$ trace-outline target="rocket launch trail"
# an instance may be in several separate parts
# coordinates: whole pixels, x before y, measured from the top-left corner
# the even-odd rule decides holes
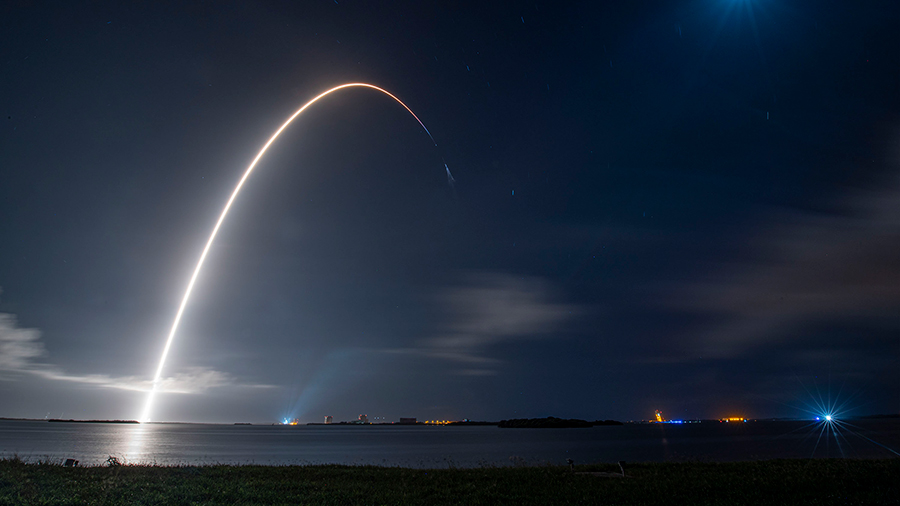
[[[249,176],[268,149],[284,130],[300,115],[308,108],[321,99],[333,93],[343,89],[357,87],[368,88],[381,92],[399,103],[419,124],[437,148],[437,144],[425,125],[411,109],[397,97],[384,89],[370,84],[362,83],[347,83],[332,88],[320,94],[302,106],[287,119],[272,135],[257,154],[243,174],[225,205],[218,219],[200,256],[183,296],[170,330],[153,379],[152,387],[148,395],[140,421],[149,422],[155,396],[159,389],[163,370],[180,322],[196,281],[216,236],[230,208]],[[445,161],[444,163],[449,183],[452,187],[455,182]]]
[[[448,178],[448,183],[452,189],[456,190],[455,189],[455,178],[453,177],[451,172],[445,160],[444,161],[442,157],[442,161],[446,170],[447,180]]]

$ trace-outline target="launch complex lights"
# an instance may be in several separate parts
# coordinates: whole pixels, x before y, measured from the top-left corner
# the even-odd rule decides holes
[[[681,424],[688,423],[699,423],[701,420],[671,420],[665,419],[661,411],[656,409],[655,414],[655,420],[650,420],[650,423]],[[742,417],[726,417],[718,420],[720,422],[728,423],[743,422],[747,422],[748,420]]]
[[[204,248],[188,284],[173,322],[154,376],[152,387],[148,395],[140,421],[150,422],[154,399],[161,386],[161,376],[180,322],[196,281],[215,238],[229,210],[244,184],[260,160],[269,148],[279,136],[300,114],[317,101],[337,91],[348,88],[355,87],[369,88],[383,93],[397,102],[418,122],[437,148],[437,144],[425,125],[407,105],[394,95],[382,88],[367,83],[347,83],[332,88],[320,94],[305,104],[286,120],[267,141],[250,164],[237,184],[220,215]],[[455,181],[445,161],[444,164],[448,181],[452,188]]]
[[[356,421],[333,422],[317,423],[313,425],[449,425],[455,423],[459,423],[462,421],[442,420],[433,420],[408,423],[400,422],[373,422],[356,420]],[[299,419],[283,419],[280,425],[297,426],[302,424]]]

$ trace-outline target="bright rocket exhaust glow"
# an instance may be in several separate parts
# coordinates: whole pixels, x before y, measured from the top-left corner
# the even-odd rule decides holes
[[[152,388],[148,395],[143,412],[138,421],[149,423],[155,395],[159,389],[162,372],[187,303],[210,248],[231,206],[244,184],[259,161],[271,145],[288,125],[309,107],[319,100],[332,93],[342,89],[354,87],[362,87],[376,90],[390,97],[400,104],[413,116],[436,146],[437,144],[425,125],[408,106],[395,96],[382,88],[367,83],[347,83],[332,88],[320,94],[305,104],[286,120],[267,141],[248,167],[239,181],[223,209],[201,254],[186,289],[167,338],[159,363],[154,376]],[[445,162],[448,181],[451,185],[455,182]]]

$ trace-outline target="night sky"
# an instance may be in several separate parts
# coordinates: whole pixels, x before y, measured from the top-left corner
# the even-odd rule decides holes
[[[368,82],[394,93],[422,119],[438,146],[399,104],[372,89],[345,89],[316,103],[282,135],[256,169],[228,216],[200,276],[167,363],[153,420],[229,422],[321,421],[323,416],[486,420],[546,416],[626,420],[651,418],[657,408],[670,418],[799,417],[821,395],[856,415],[900,412],[900,5],[895,1],[690,0],[671,2],[385,3],[324,0],[299,2],[103,2],[7,3],[0,10],[0,417],[137,419],[181,296],[211,228],[238,179],[271,133],[302,104],[333,85]],[[457,182],[448,185],[444,159]]]

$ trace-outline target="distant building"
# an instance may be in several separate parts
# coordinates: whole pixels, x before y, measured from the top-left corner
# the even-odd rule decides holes
[[[369,423],[368,419],[366,414],[360,414],[358,418],[358,423]]]
[[[333,421],[333,416],[329,415],[326,415],[324,418],[324,423],[327,424],[331,424]]]
[[[409,424],[413,425],[417,423],[417,419],[415,418],[400,418],[399,420],[399,424]]]

